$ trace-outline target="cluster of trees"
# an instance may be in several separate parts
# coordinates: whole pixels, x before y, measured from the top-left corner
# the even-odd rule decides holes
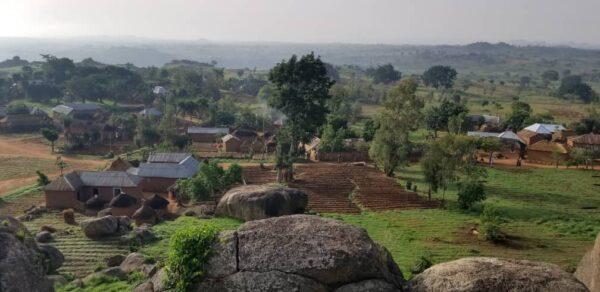
[[[561,82],[560,86],[557,91],[558,95],[565,98],[569,98],[569,96],[574,96],[587,103],[597,100],[598,97],[596,93],[588,84],[584,83],[581,76],[577,75],[571,75],[563,78]]]
[[[194,177],[187,179],[181,179],[176,182],[176,187],[178,194],[197,202],[202,201],[209,201],[215,199],[217,194],[228,189],[233,184],[243,182],[242,169],[238,164],[232,164],[225,170],[215,162],[211,161],[202,163],[198,172]]]

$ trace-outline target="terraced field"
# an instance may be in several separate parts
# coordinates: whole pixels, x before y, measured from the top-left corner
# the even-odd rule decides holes
[[[354,214],[359,213],[363,210],[370,211],[378,211],[423,208],[429,208],[437,206],[437,202],[428,202],[415,193],[404,190],[401,186],[396,183],[395,179],[386,177],[383,173],[371,166],[353,166],[348,164],[330,163],[309,163],[296,165],[295,181],[290,184],[291,187],[297,188],[305,191],[309,198],[309,210],[321,213],[337,213]],[[276,172],[269,169],[262,169],[257,166],[246,166],[243,171],[248,183],[259,184],[275,182]]]
[[[129,251],[129,246],[119,242],[118,238],[108,238],[98,241],[87,239],[79,227],[65,224],[58,212],[52,212],[34,220],[24,223],[28,229],[33,233],[38,231],[42,225],[47,225],[52,226],[58,230],[54,235],[54,241],[50,243],[61,251],[65,257],[65,262],[59,270],[62,273],[68,273],[79,277],[92,273],[96,267],[105,266],[104,259],[109,256],[120,254],[126,255]],[[84,215],[76,214],[76,222],[87,219]]]

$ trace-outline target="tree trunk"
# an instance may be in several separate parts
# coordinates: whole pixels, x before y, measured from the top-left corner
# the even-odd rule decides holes
[[[489,165],[492,166],[493,164],[493,152],[494,151],[490,152],[489,159]]]

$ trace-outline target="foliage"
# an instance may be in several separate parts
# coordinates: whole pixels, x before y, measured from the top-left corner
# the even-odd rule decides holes
[[[151,146],[159,142],[161,137],[159,133],[156,128],[155,123],[151,118],[147,117],[140,117],[137,121],[134,140],[135,144],[139,147],[146,146]]]
[[[505,123],[505,126],[512,129],[514,132],[521,130],[526,124],[526,122],[530,117],[533,111],[531,107],[528,103],[517,100],[514,100],[512,104],[511,103],[511,108],[512,112],[508,117]]]
[[[432,266],[433,265],[430,254],[426,254],[419,257],[419,258],[412,267],[411,269],[411,273],[413,276],[417,275],[421,273]]]
[[[504,235],[501,229],[501,225],[503,221],[500,211],[496,207],[492,205],[486,205],[481,215],[482,228],[483,232],[482,234],[485,240],[493,242],[500,242],[504,240]]]
[[[51,144],[52,152],[54,152],[54,145],[55,141],[59,138],[59,134],[56,130],[48,128],[44,128],[40,130],[45,139],[49,141]]]
[[[369,119],[365,121],[363,128],[362,134],[362,138],[367,142],[368,142],[372,141],[379,126],[376,122],[376,121],[372,119]]]
[[[40,186],[44,186],[50,183],[50,182],[49,178],[45,174],[38,170],[37,169],[36,173],[38,177],[37,180],[37,185]]]
[[[486,198],[483,182],[481,182],[478,178],[468,177],[462,181],[458,183],[458,201],[460,209],[469,209],[476,203],[485,200]]]
[[[433,66],[423,73],[422,78],[425,85],[436,88],[436,89],[440,88],[444,88],[448,89],[452,87],[456,78],[457,74],[456,70],[448,66],[436,65],[438,66]]]
[[[59,292],[82,292],[86,291],[91,292],[116,292],[125,291],[129,290],[133,288],[129,283],[120,280],[114,277],[101,276],[97,276],[90,279],[84,283],[84,287],[79,287],[73,284],[59,285],[55,288]]]
[[[561,81],[561,84],[558,90],[557,94],[564,97],[569,94],[575,95],[585,102],[588,103],[595,100],[597,98],[596,94],[591,87],[587,84],[583,82],[581,76],[577,75],[572,75],[564,77]]]
[[[548,71],[544,71],[541,76],[543,80],[547,82],[552,81],[558,81],[559,79],[559,72],[555,70],[546,70]]]
[[[180,229],[171,237],[170,241],[168,257],[166,268],[168,276],[168,285],[178,291],[186,291],[206,275],[205,266],[210,258],[212,251],[212,246],[220,229],[211,224],[204,224],[200,226],[188,227]]]
[[[339,152],[344,151],[345,147],[344,146],[344,141],[346,134],[347,129],[342,127],[336,130],[332,124],[326,125],[321,137],[319,148],[320,151],[329,152]]]
[[[215,162],[211,161],[212,162],[202,164],[198,173],[194,177],[187,179],[181,179],[177,181],[176,186],[177,190],[183,195],[187,196],[196,201],[204,201],[212,199],[217,193],[225,190],[233,184],[242,182],[243,180],[241,167],[236,164],[229,165],[229,169],[225,170]]]
[[[10,103],[9,103],[7,107],[6,108],[6,113],[9,114],[15,114],[13,115],[20,114],[29,114],[29,109],[25,103],[20,101],[15,101]]]
[[[380,127],[377,129],[369,151],[370,156],[380,169],[382,169],[388,176],[392,176],[397,168],[407,164],[412,150],[412,145],[409,139],[409,133],[416,130],[422,115],[421,110],[424,106],[423,101],[416,96],[417,84],[413,79],[408,79],[391,89],[386,98],[383,109],[378,118]]]
[[[433,106],[428,109],[425,114],[425,119],[426,125],[428,129],[433,131],[437,136],[437,131],[448,130],[449,122],[451,118],[457,116],[461,115],[461,121],[467,122],[469,120],[466,120],[468,111],[466,104],[460,102],[456,102],[448,99],[443,99],[439,106]]]
[[[366,72],[373,77],[375,83],[380,83],[389,84],[393,82],[397,81],[401,79],[401,73],[395,69],[390,63],[385,65],[381,65],[376,68],[371,68]]]
[[[269,73],[269,79],[276,89],[273,95],[269,96],[268,105],[282,112],[287,118],[283,131],[278,132],[278,159],[280,163],[277,167],[279,171],[283,168],[288,168],[288,176],[292,176],[292,166],[293,158],[297,153],[297,147],[300,142],[307,142],[324,122],[327,111],[326,103],[330,98],[329,91],[334,82],[329,79],[325,65],[320,58],[311,53],[298,59],[295,55],[288,60],[277,64]],[[282,148],[285,143],[289,150],[285,154]]]

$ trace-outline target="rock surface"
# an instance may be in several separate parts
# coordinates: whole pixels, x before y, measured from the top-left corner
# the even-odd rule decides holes
[[[53,240],[53,236],[52,235],[49,231],[41,231],[37,233],[35,237],[36,241],[40,243],[45,243],[49,242]]]
[[[303,213],[307,209],[308,198],[306,194],[300,190],[272,185],[247,185],[232,189],[223,196],[216,207],[216,214],[222,216],[228,216],[246,221],[262,219],[273,217]]]
[[[38,246],[40,251],[44,254],[47,259],[49,271],[53,272],[57,270],[57,269],[61,267],[65,260],[65,258],[63,254],[58,249],[53,246],[45,244],[42,244]]]
[[[130,273],[135,271],[140,272],[148,276],[154,274],[156,268],[154,264],[147,263],[145,258],[139,253],[135,252],[128,255],[123,261],[120,265],[120,268],[126,273]]]
[[[587,286],[590,291],[595,292],[600,292],[600,235],[599,233],[596,239],[595,244],[591,250],[586,253],[579,264],[575,273],[575,277]]]
[[[107,216],[85,220],[80,223],[81,228],[86,236],[92,239],[98,239],[107,236],[111,236],[130,231],[131,229],[131,221],[129,218],[122,216],[117,217],[111,215],[107,215]]]
[[[387,282],[380,280],[367,280],[359,282],[348,284],[338,288],[334,292],[395,292],[402,290],[392,285]]]
[[[214,254],[207,265],[208,279],[200,286],[205,288],[214,285],[228,291],[277,291],[279,287],[300,287],[306,286],[311,289],[296,289],[296,291],[323,291],[366,280],[379,280],[399,290],[405,282],[399,269],[387,251],[369,238],[365,230],[331,219],[307,215],[292,215],[247,222],[235,231],[221,233],[213,248]]]
[[[106,277],[116,278],[120,280],[127,280],[128,276],[120,267],[111,267],[101,271],[93,273],[83,278],[83,282],[87,282],[94,278],[99,277],[105,276]]]
[[[412,290],[417,292],[426,291],[553,291],[587,291],[586,287],[572,275],[562,270],[557,265],[522,260],[476,257],[469,257],[433,266],[415,277],[411,282]]]
[[[0,215],[0,291],[52,291],[52,284],[46,277],[47,269],[47,265],[45,257],[38,249],[34,240],[24,226],[17,220],[11,217]]]

